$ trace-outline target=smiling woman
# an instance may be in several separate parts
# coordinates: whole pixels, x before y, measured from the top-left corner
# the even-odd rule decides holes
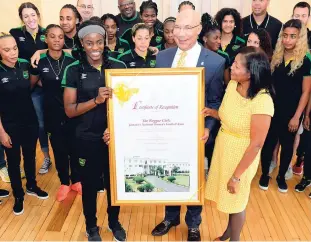
[[[24,59],[29,60],[36,50],[42,49],[46,49],[45,36],[45,29],[39,26],[40,14],[38,8],[34,4],[30,3],[24,3],[19,7],[18,12],[19,16],[22,21],[24,25],[22,27],[14,28],[10,30],[10,34],[15,38],[17,45],[19,49],[19,57]]]
[[[46,49],[47,46],[45,42],[45,29],[39,26],[40,14],[38,9],[33,3],[28,2],[21,4],[18,10],[19,16],[22,21],[24,25],[22,27],[16,28],[10,30],[11,35],[15,38],[15,40],[19,49],[19,58],[25,59],[29,61],[31,57],[37,50]],[[45,131],[44,126],[44,121],[42,109],[43,109],[43,96],[41,87],[36,86],[32,93],[32,98],[38,119],[39,123],[39,138],[41,149],[44,154],[44,163],[42,167],[39,171],[40,174],[47,173],[50,166],[51,162],[49,154],[48,137]]]
[[[77,34],[77,25],[82,19],[82,18],[77,9],[77,8],[70,4],[65,4],[62,8],[60,12],[60,25],[63,30],[65,34],[65,41],[64,48],[67,49],[80,49],[81,45]]]
[[[66,68],[62,84],[64,88],[64,106],[66,114],[70,118],[74,118],[78,121],[75,132],[76,144],[75,149],[79,158],[79,170],[81,175],[83,212],[85,216],[87,234],[89,241],[100,241],[99,229],[97,226],[96,209],[97,191],[103,189],[103,185],[107,191],[108,209],[108,215],[109,227],[117,241],[125,241],[126,235],[118,219],[120,208],[111,206],[110,191],[109,169],[107,148],[102,139],[105,130],[107,126],[107,115],[106,102],[112,95],[110,88],[105,87],[105,70],[112,68],[125,68],[126,66],[122,62],[106,56],[104,51],[106,32],[100,21],[92,20],[87,20],[80,25],[78,35],[84,48],[86,58],[80,61],[76,61]]]
[[[230,62],[234,62],[233,61],[239,49],[245,45],[245,41],[241,36],[240,38],[241,32],[241,18],[240,14],[236,9],[230,8],[223,8],[216,14],[215,19],[219,26],[221,31],[221,44],[220,49],[224,52],[229,56]]]

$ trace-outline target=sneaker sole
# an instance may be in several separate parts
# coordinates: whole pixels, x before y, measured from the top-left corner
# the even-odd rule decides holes
[[[122,242],[123,241],[117,240],[113,235],[114,240],[118,242]],[[111,233],[112,231],[108,225],[108,229]],[[126,241],[125,239],[124,241]]]
[[[12,212],[17,216],[22,215],[24,212],[24,208],[21,212],[17,213],[14,211]]]
[[[42,200],[45,200],[49,198],[49,196],[45,197],[41,197],[34,193],[33,193],[26,191],[27,194],[31,196],[34,196]]]
[[[38,173],[42,175],[43,174],[49,173],[48,172],[49,170],[45,171],[39,171]]]
[[[259,188],[265,191],[267,191],[269,187],[264,187],[260,185],[259,184]]]
[[[284,190],[286,189],[280,189],[278,186],[278,191],[282,193],[287,193],[288,191],[288,189]]]
[[[304,192],[307,187],[311,186],[311,183],[308,185],[302,190],[295,189],[296,192]]]
[[[42,171],[41,170],[40,172],[41,168],[38,173],[40,174],[44,174],[48,173],[50,168],[51,168],[52,164],[50,164],[48,168],[46,170]]]
[[[293,174],[301,176],[299,175],[302,175],[303,172],[298,173],[294,172],[293,173]]]
[[[22,211],[17,213],[13,210],[13,213],[17,216],[22,215],[24,213],[24,209],[23,207]],[[23,203],[24,205],[24,202]]]
[[[0,198],[4,198],[9,197],[10,194],[6,195],[4,195],[0,196]]]

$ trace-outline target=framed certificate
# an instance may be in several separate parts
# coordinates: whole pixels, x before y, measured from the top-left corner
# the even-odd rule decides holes
[[[108,102],[108,126],[110,133],[109,153],[112,205],[155,204],[178,205],[184,204],[191,205],[204,204],[204,143],[201,139],[204,133],[204,118],[200,111],[204,108],[205,93],[204,68],[187,68],[179,69],[175,68],[169,69],[155,68],[148,69],[106,70],[106,85],[113,89],[113,97]]]

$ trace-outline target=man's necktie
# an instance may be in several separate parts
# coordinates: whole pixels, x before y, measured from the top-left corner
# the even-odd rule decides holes
[[[187,53],[188,52],[184,51],[180,54],[180,57],[177,63],[177,67],[184,67],[185,65],[185,59],[187,55]]]

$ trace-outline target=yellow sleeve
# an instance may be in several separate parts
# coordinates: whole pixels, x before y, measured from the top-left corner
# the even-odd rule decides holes
[[[270,116],[273,117],[274,113],[274,106],[273,101],[270,95],[266,93],[258,93],[256,97],[254,98],[252,102],[251,111],[252,115],[255,114],[265,114]]]

